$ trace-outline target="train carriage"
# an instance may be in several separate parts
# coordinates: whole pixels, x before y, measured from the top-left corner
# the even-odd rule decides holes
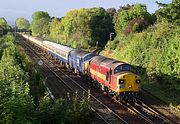
[[[140,77],[134,73],[133,72],[132,66],[126,63],[113,59],[102,56],[95,56],[89,63],[89,71],[91,78],[98,82],[102,90],[103,90],[114,95],[122,96],[120,97],[129,96],[135,96],[138,94],[136,94],[140,89]]]
[[[32,42],[33,42],[33,44],[39,47],[42,47],[43,39],[36,37],[30,36],[32,35],[21,34],[23,37]]]
[[[70,52],[69,57],[69,63],[72,68],[74,68],[75,72],[77,73],[84,74],[82,75],[87,74],[89,61],[92,57],[96,56],[97,55],[93,53],[89,53],[82,50],[74,50]]]
[[[52,56],[60,61],[61,61],[67,65],[69,65],[68,57],[70,52],[75,49],[66,46],[55,43],[48,41],[43,41],[43,45],[47,50],[48,48],[48,54],[52,55]]]

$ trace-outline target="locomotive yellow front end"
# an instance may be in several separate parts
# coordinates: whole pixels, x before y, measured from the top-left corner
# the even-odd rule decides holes
[[[141,82],[140,76],[139,76],[136,74],[129,72],[125,72],[121,74],[117,77],[118,92],[121,98],[122,96],[124,99],[124,97],[128,98],[128,99],[133,97],[137,97],[139,90],[140,92],[141,86],[140,84]]]

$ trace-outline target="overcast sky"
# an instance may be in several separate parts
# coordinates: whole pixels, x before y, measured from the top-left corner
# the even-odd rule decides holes
[[[83,8],[102,7],[106,9],[115,7],[114,8],[118,9],[119,7],[120,6],[128,4],[132,4],[137,3],[146,4],[147,6],[147,8],[150,13],[154,13],[158,8],[157,4],[155,2],[156,0],[0,0],[0,17],[5,17],[6,20],[11,23],[15,21],[16,18],[23,17],[29,20],[31,20],[31,16],[33,12],[38,11],[44,11],[48,12],[50,16],[60,17],[65,16],[66,12],[70,10]],[[165,3],[169,3],[172,1],[170,0],[157,0],[159,2]]]

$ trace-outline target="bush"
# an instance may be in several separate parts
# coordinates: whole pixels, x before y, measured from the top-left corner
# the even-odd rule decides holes
[[[162,23],[158,23],[155,25],[150,27],[146,30],[140,33],[135,33],[130,35],[126,37],[117,38],[115,39],[120,41],[116,47],[114,52],[115,58],[125,61],[131,64],[136,66],[140,66],[140,70],[145,68],[146,75],[145,72],[142,76],[144,80],[143,79],[144,84],[146,82],[153,82],[157,83],[158,82],[165,88],[175,95],[180,96],[180,84],[178,83],[180,80],[180,69],[179,71],[180,63],[180,31],[180,27],[167,22],[160,22]],[[114,49],[113,42],[107,47],[110,49]]]

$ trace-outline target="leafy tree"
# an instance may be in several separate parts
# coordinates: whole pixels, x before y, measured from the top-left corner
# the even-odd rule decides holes
[[[113,32],[113,26],[111,18],[108,13],[107,13],[105,9],[101,8],[93,8],[91,9],[90,10],[90,15],[93,15],[93,17],[90,21],[90,27],[92,30],[92,36],[94,41],[97,41],[99,42],[98,45],[100,46],[104,46],[107,42],[108,39],[109,41],[109,36],[110,32]],[[93,43],[92,45],[94,45],[94,42]]]
[[[145,21],[149,23],[147,24],[151,24],[153,20],[152,19],[151,15],[147,12],[147,9],[145,5],[140,4],[137,4],[133,5],[128,5],[124,7],[121,7],[116,14],[114,20],[115,26],[115,30],[117,34],[121,34],[124,33],[127,27],[129,22],[134,19],[136,18],[140,18],[140,19]],[[135,23],[133,24],[137,25],[137,23]]]
[[[6,27],[7,23],[8,22],[4,19],[6,18],[1,17],[3,18],[0,18],[0,26],[2,27]]]
[[[126,29],[125,30],[125,35],[127,35],[132,32],[142,32],[143,29],[147,28],[148,24],[149,23],[145,20],[141,18],[137,17],[137,18],[132,19],[134,20],[129,21],[129,22]]]
[[[54,19],[52,21],[50,25],[50,38],[57,41],[57,40],[64,44],[69,45],[76,48],[77,47],[87,48],[90,46],[96,46],[96,42],[98,41],[99,42],[99,46],[104,46],[109,38],[109,33],[113,31],[113,28],[112,19],[105,9],[101,8],[95,8],[87,9],[83,8],[79,10],[75,10],[67,12],[66,16],[60,20]]]
[[[32,28],[31,26],[32,30],[32,35],[36,36],[45,37],[48,35],[49,35],[49,19],[45,18],[42,18],[38,20],[32,22]]]
[[[55,18],[54,17],[51,21],[50,26],[50,31],[49,29],[50,33],[50,37],[52,40],[56,40],[58,42],[60,38],[59,36],[60,36],[61,31],[64,31],[61,29],[62,27],[59,19]]]
[[[177,24],[180,25],[180,15],[179,17],[180,13],[180,1],[178,0],[172,0],[172,3],[168,4],[164,4],[162,3],[156,2],[161,8],[155,12],[155,14],[157,17],[158,21],[167,20],[168,22],[172,22]]]
[[[8,25],[6,20],[4,19],[6,18],[1,17],[0,20],[0,27],[4,29],[10,29],[12,28]]]
[[[115,13],[116,15],[116,9],[114,8],[109,8],[106,10],[113,20]]]
[[[40,11],[36,11],[38,12],[34,12],[32,16],[32,23],[31,27],[32,31],[32,35],[36,36],[45,37],[49,35],[49,27],[50,17],[48,13],[46,12]]]
[[[17,27],[19,28],[17,29],[29,29],[30,27],[30,25],[29,21],[23,18],[17,18],[15,22]]]
[[[40,11],[36,11],[38,12],[34,12],[32,16],[32,21],[38,20],[44,18],[50,19],[50,17],[48,13],[46,12]]]

